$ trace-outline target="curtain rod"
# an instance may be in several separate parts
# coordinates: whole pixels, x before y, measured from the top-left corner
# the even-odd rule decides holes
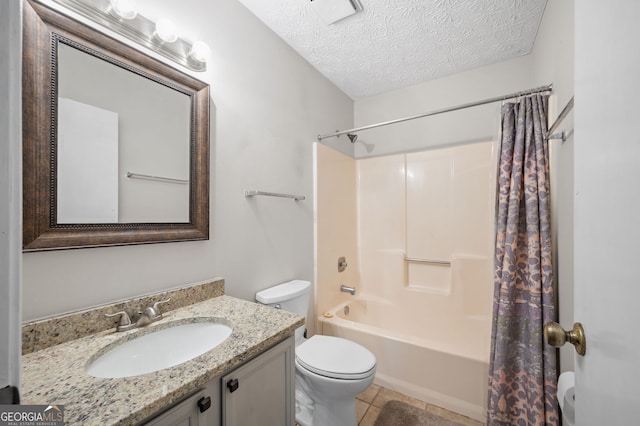
[[[345,134],[366,130],[416,119],[459,110],[482,105],[497,102],[528,95],[538,93],[552,91],[553,84],[548,85],[506,95],[474,102],[447,108],[425,113],[378,123],[350,129],[316,136],[319,141],[326,138],[339,136]]]

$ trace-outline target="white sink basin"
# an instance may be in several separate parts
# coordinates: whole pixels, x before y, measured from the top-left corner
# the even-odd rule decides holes
[[[115,347],[89,364],[86,371],[91,376],[103,378],[120,378],[140,375],[171,367],[180,364],[196,357],[218,346],[230,336],[232,328],[225,324],[214,322],[201,322],[178,325],[160,330],[139,337]]]

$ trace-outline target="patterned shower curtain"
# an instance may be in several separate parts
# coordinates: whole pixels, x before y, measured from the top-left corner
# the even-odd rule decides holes
[[[489,375],[488,426],[558,426],[556,350],[544,343],[542,330],[545,323],[556,320],[551,250],[549,175],[549,158],[546,120],[548,95],[534,95],[502,106],[502,137],[498,177],[497,230],[495,258],[493,324]]]

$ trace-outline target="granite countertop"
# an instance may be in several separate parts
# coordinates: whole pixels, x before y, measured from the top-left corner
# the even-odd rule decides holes
[[[22,404],[64,404],[66,425],[127,425],[134,424],[167,407],[193,391],[202,387],[211,380],[231,370],[294,333],[295,329],[304,324],[304,318],[293,314],[228,296],[220,296],[165,313],[163,319],[145,327],[125,332],[115,332],[115,328],[24,355],[22,359]],[[182,364],[166,369],[138,376],[113,379],[96,378],[88,375],[85,370],[86,365],[115,345],[170,325],[202,321],[207,318],[216,319],[234,327],[231,336],[216,348]]]

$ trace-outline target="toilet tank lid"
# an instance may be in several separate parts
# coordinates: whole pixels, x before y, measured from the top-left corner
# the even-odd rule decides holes
[[[293,280],[266,289],[256,293],[256,300],[263,304],[272,304],[295,298],[308,292],[311,284],[309,281],[299,280]]]

